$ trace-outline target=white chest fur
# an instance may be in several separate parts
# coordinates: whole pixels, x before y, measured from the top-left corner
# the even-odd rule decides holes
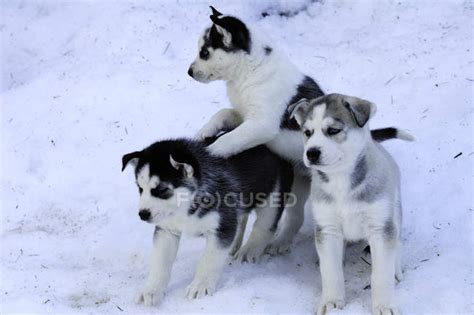
[[[219,216],[217,212],[211,212],[200,218],[197,214],[189,215],[186,213],[178,214],[168,217],[157,224],[162,228],[166,229],[179,234],[183,234],[193,236],[198,236],[213,231],[218,227],[219,221]]]
[[[362,201],[358,201],[354,196],[355,192],[351,187],[349,175],[330,175],[327,180],[322,180],[321,176],[314,170],[313,175],[311,198],[313,216],[317,226],[332,227],[337,231],[342,232],[344,238],[350,241],[355,241],[363,239],[367,239],[374,229],[382,228],[389,214],[384,211],[386,200],[382,199],[369,203]]]

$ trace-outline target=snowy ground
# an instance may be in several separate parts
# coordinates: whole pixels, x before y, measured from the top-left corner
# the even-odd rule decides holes
[[[197,37],[208,22],[208,4],[213,4],[221,11],[241,16],[265,29],[306,73],[316,78],[327,92],[340,92],[369,99],[378,104],[379,109],[371,127],[396,125],[408,130],[418,138],[416,143],[393,141],[385,144],[401,166],[404,212],[404,263],[405,279],[396,289],[397,300],[405,314],[467,314],[473,312],[473,99],[473,1],[331,1],[309,4],[303,12],[289,18],[272,15],[262,19],[261,11],[276,12],[278,8],[296,10],[305,5],[305,1],[269,5],[271,1],[233,2],[172,1],[98,2],[8,1],[0,1],[1,71],[1,175],[0,198],[1,204],[0,313],[33,312],[65,313],[70,312],[144,313],[156,310],[134,305],[134,298],[146,275],[153,228],[139,221],[136,208],[137,196],[131,171],[120,173],[122,154],[141,148],[158,139],[192,135],[214,112],[228,104],[222,82],[204,85],[188,78],[186,71],[196,52]],[[290,255],[265,259],[262,264],[231,265],[227,268],[214,296],[192,301],[185,300],[184,289],[191,280],[204,243],[202,239],[184,239],[179,252],[166,298],[158,311],[173,313],[313,313],[320,296],[320,282],[310,220],[306,220]],[[363,289],[369,284],[370,268],[360,257],[360,245],[349,248],[345,266],[348,304],[340,314],[370,313],[370,290]]]

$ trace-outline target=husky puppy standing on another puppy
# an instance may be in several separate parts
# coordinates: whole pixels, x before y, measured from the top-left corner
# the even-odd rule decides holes
[[[296,102],[302,98],[312,99],[323,95],[322,91],[315,81],[301,72],[287,57],[276,49],[269,38],[252,29],[236,17],[224,15],[212,7],[212,13],[210,17],[212,24],[204,32],[198,43],[199,54],[189,68],[188,74],[196,80],[205,83],[216,80],[224,80],[227,84],[227,93],[233,108],[225,108],[216,113],[198,133],[197,138],[202,139],[214,136],[222,130],[232,130],[218,139],[208,148],[212,154],[225,157],[232,155],[261,144],[266,144],[271,150],[292,163],[296,174],[292,190],[298,200],[286,213],[284,225],[268,250],[272,254],[287,251],[294,237],[302,225],[304,216],[304,208],[309,192],[309,173],[302,161],[304,141],[296,122],[290,118],[287,109],[288,105]],[[373,130],[373,135],[376,140],[384,140],[397,137],[397,130],[392,128]]]
[[[292,166],[262,145],[243,152],[228,159],[212,156],[202,141],[179,139],[158,142],[141,151],[134,152],[124,155],[122,161],[122,171],[129,163],[135,165],[135,175],[140,197],[138,214],[143,221],[156,225],[154,237],[154,251],[147,280],[138,301],[151,306],[160,302],[169,281],[172,265],[175,259],[181,234],[204,235],[207,239],[206,249],[198,265],[194,280],[186,289],[187,298],[198,298],[213,293],[229,254],[234,252],[237,260],[255,261],[259,258],[272,238],[286,204],[290,196],[293,174]],[[253,209],[256,210],[257,217],[249,238],[245,245],[239,249],[243,232],[239,230],[239,220]]]
[[[343,265],[344,241],[366,240],[369,244],[372,258],[372,271],[371,282],[373,315],[399,314],[394,299],[394,282],[402,278],[400,263],[400,235],[402,216],[400,189],[400,174],[397,164],[386,150],[379,144],[373,140],[367,123],[374,114],[376,109],[374,104],[358,98],[337,94],[331,94],[311,101],[303,100],[292,106],[291,111],[305,137],[304,164],[312,170],[311,204],[315,226],[315,242],[320,261],[320,267],[322,282],[322,294],[317,314],[322,315],[334,308],[342,308],[345,304]],[[399,136],[406,140],[413,140],[412,136],[399,131]]]

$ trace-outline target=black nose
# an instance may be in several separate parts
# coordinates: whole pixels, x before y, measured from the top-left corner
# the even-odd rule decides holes
[[[193,77],[193,69],[190,67],[188,70],[188,75],[192,77]]]
[[[143,209],[145,210],[141,210],[139,211],[139,215],[141,219],[141,220],[146,221],[149,219],[151,214],[149,210],[147,209]]]
[[[306,155],[309,161],[313,164],[318,164],[320,159],[321,151],[317,148],[309,148],[311,149],[307,150]]]

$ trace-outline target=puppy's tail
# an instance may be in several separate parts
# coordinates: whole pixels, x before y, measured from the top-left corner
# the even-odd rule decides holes
[[[371,130],[371,134],[373,139],[378,142],[382,142],[386,140],[395,139],[399,139],[407,141],[414,141],[415,139],[412,135],[405,131],[394,127],[390,127],[388,128],[383,128],[379,129]]]

